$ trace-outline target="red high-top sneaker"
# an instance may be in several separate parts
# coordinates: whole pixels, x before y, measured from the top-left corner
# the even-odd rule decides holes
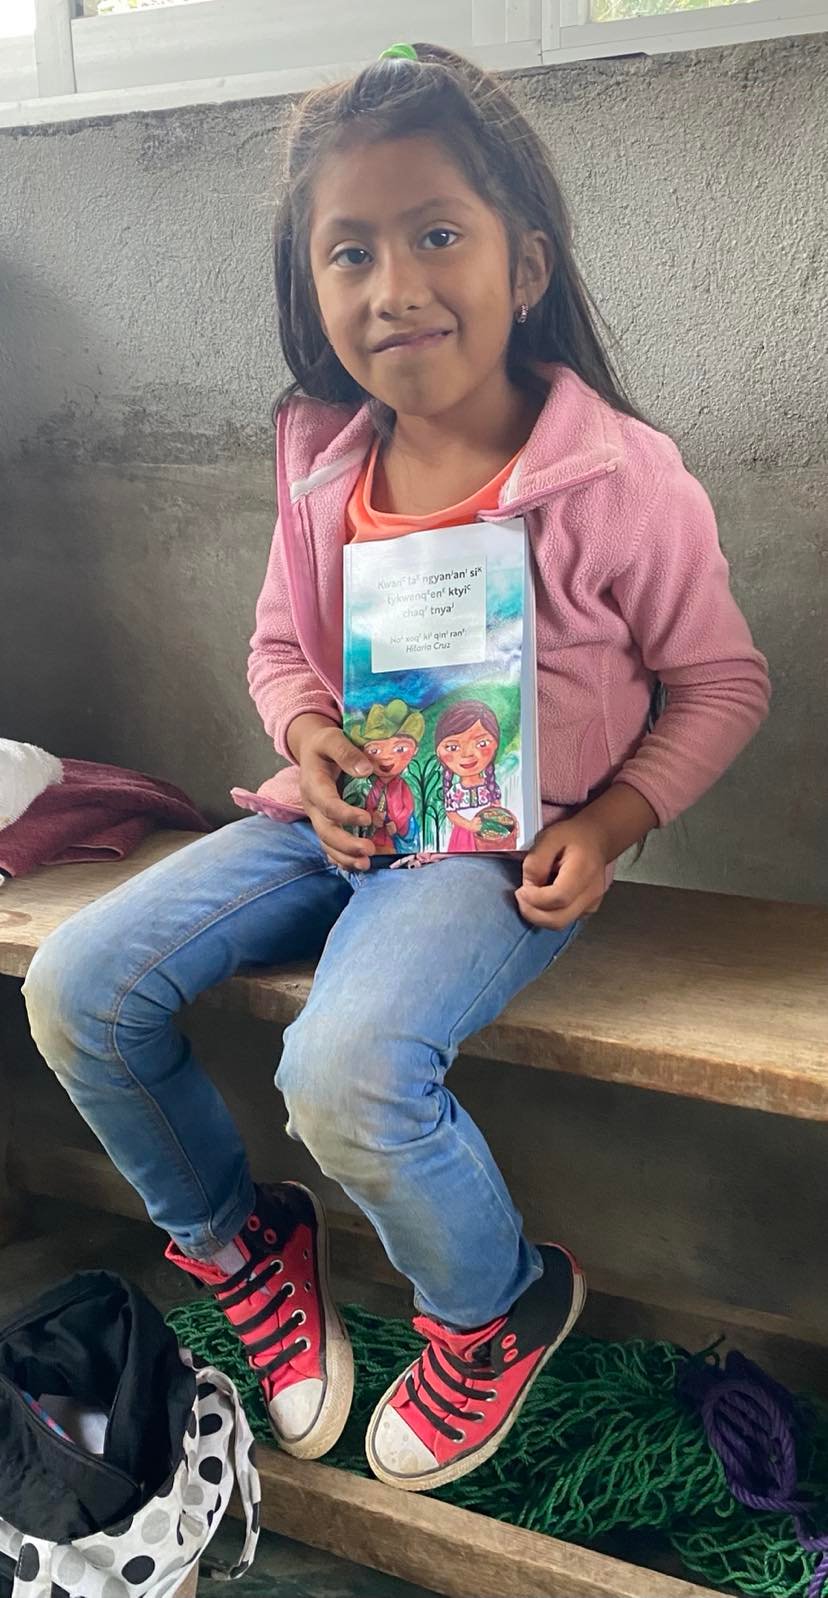
[[[410,1491],[431,1490],[470,1473],[494,1454],[517,1419],[534,1380],[577,1322],[586,1298],[586,1280],[572,1256],[560,1246],[543,1246],[544,1275],[529,1288],[508,1314],[473,1332],[452,1331],[422,1316],[413,1325],[428,1341],[424,1353],[391,1386],[375,1410],[367,1433],[367,1457],[373,1473],[383,1482]]]
[[[350,1411],[354,1383],[352,1347],[329,1293],[327,1231],[322,1203],[308,1190],[297,1184],[284,1183],[272,1188],[257,1188],[256,1208],[232,1244],[241,1263],[232,1271],[186,1257],[172,1241],[165,1257],[194,1277],[212,1293],[240,1339],[252,1369],[259,1375],[273,1432],[284,1450],[297,1458],[316,1459],[328,1452],[340,1437]]]

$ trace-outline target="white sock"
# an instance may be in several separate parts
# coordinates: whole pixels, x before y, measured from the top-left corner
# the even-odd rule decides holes
[[[216,1266],[229,1276],[234,1274],[246,1263],[245,1258],[238,1246],[235,1242],[230,1242],[212,1256],[210,1263]]]

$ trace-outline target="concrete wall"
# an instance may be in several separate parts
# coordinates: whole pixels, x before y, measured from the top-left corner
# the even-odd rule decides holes
[[[216,815],[232,814],[226,794],[233,781],[254,785],[271,771],[273,757],[244,690],[246,644],[272,521],[270,401],[282,379],[272,308],[268,234],[289,106],[277,100],[0,133],[0,441],[3,619],[0,635],[0,734],[37,740],[62,753],[138,764],[181,783]],[[815,898],[826,893],[824,680],[826,470],[825,257],[820,235],[828,117],[828,35],[672,57],[585,63],[517,76],[513,92],[549,142],[575,212],[582,263],[600,306],[617,331],[631,386],[643,408],[676,438],[715,499],[737,593],[772,664],[777,693],[771,722],[733,772],[685,821],[649,843],[638,876],[765,896]]]

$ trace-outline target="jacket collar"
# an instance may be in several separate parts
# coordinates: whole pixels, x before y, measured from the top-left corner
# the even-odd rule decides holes
[[[549,394],[514,472],[502,490],[499,510],[511,516],[537,506],[561,491],[615,471],[623,458],[623,439],[618,415],[571,370],[558,364],[539,368],[549,383]],[[293,503],[356,467],[366,455],[374,436],[374,424],[368,404],[355,413],[303,399],[298,402],[287,466]],[[307,448],[295,447],[300,441],[296,434],[302,435]]]
[[[549,393],[539,417],[516,466],[501,495],[500,510],[515,514],[538,506],[557,493],[616,470],[623,457],[623,441],[617,414],[568,368],[558,365],[540,368],[549,383]]]

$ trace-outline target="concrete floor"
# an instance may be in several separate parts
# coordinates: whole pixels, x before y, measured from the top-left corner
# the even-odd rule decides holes
[[[164,1260],[159,1235],[150,1225],[48,1200],[33,1200],[29,1204],[22,1236],[0,1250],[0,1326],[42,1291],[77,1270],[104,1268],[115,1270],[140,1286],[164,1311],[189,1297],[188,1281]],[[240,1598],[434,1598],[424,1590],[263,1531],[255,1566],[247,1576],[226,1590]],[[208,1557],[222,1563],[232,1563],[238,1547],[239,1527],[227,1520],[213,1542]],[[369,1307],[389,1313],[401,1313],[400,1297],[392,1288],[374,1289]],[[198,1589],[199,1598],[215,1598],[216,1587],[206,1568]],[[356,1285],[341,1280],[335,1284],[339,1298],[357,1297]],[[363,1287],[358,1296],[367,1303]]]

